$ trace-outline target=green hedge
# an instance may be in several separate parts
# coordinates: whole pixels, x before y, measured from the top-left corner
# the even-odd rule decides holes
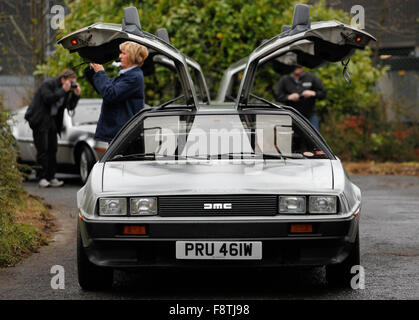
[[[17,157],[17,152],[14,139],[10,127],[7,122],[10,118],[10,113],[4,109],[0,98],[0,173],[0,209],[9,204],[12,204],[21,199],[22,194],[24,194],[24,190],[21,184],[23,177],[19,169],[16,161]]]
[[[16,223],[15,218],[15,211],[22,207],[27,198],[27,194],[22,185],[23,175],[19,170],[19,166],[16,161],[17,157],[17,152],[14,139],[11,132],[10,127],[7,122],[10,118],[10,113],[3,109],[2,101],[0,96],[0,267],[12,265],[18,262],[23,254],[31,250],[38,245],[41,238],[39,231],[28,225]]]

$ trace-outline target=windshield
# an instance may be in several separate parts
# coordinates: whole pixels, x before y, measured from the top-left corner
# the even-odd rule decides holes
[[[77,106],[75,110],[69,112],[70,116],[73,112],[72,118],[72,122],[74,126],[82,125],[86,125],[97,124],[101,110],[101,106],[102,100],[98,99],[94,100],[91,102],[86,102],[80,101]]]
[[[173,160],[196,159],[244,159],[251,158],[274,159],[327,159],[325,152],[315,143],[311,137],[300,128],[289,114],[249,114],[245,115],[233,114],[218,114],[216,115],[194,115],[182,116],[178,115],[164,116],[151,116],[146,118],[129,134],[128,138],[123,141],[110,159],[122,161],[127,160],[151,160],[162,159]]]

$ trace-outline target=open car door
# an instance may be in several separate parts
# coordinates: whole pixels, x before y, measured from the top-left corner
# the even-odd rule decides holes
[[[187,56],[184,56],[189,69],[195,88],[197,94],[198,102],[201,103],[210,104],[210,96],[208,87],[201,67],[198,62]],[[154,64],[158,64],[163,65],[172,71],[176,72],[176,66],[174,62],[166,56],[159,54],[152,54],[155,52],[151,51],[152,59],[146,59],[145,64],[149,64],[151,69],[154,70]],[[169,34],[165,28],[157,29],[156,35],[161,39],[170,44]]]
[[[321,58],[315,55],[314,43],[309,40],[300,40],[281,48],[258,61],[258,68],[264,64],[272,61],[275,71],[281,74],[285,74],[292,71],[293,66],[298,65],[304,66],[310,68],[314,68],[322,65],[325,61]],[[238,61],[229,67],[224,73],[217,95],[217,102],[224,102],[227,100],[235,100],[233,88],[235,77],[239,72],[243,72],[245,70],[249,60],[249,56]]]
[[[138,15],[138,10],[134,7],[124,8],[124,15],[122,24],[97,23],[74,32],[64,37],[57,42],[72,53],[76,52],[83,58],[85,62],[91,62],[103,64],[110,61],[118,59],[119,53],[119,46],[122,42],[131,41],[138,43],[147,47],[150,52],[148,59],[152,60],[154,55],[162,55],[170,60],[178,74],[186,102],[186,106],[198,108],[198,101],[193,82],[187,66],[186,57],[179,50],[169,43],[158,37],[142,30]]]
[[[368,33],[349,26],[337,21],[330,21],[310,23],[309,9],[307,5],[296,5],[294,13],[292,26],[273,38],[265,42],[251,53],[248,59],[240,86],[236,102],[236,108],[240,108],[248,103],[258,65],[262,64],[290,52],[293,45],[299,44],[305,47],[305,53],[297,54],[296,58],[299,65],[310,67],[314,67],[326,62],[333,62],[342,61],[349,58],[353,54],[356,49],[364,49],[370,40],[376,39]],[[300,42],[304,40],[311,42]]]

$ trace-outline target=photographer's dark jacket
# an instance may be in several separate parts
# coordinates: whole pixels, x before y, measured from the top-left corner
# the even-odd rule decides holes
[[[320,79],[313,74],[307,72],[303,72],[297,81],[291,74],[282,76],[274,90],[274,95],[276,100],[292,107],[296,109],[307,118],[316,113],[315,100],[325,98],[326,92]],[[312,90],[316,92],[316,97],[305,98],[301,95],[304,90]],[[296,93],[300,94],[300,99],[297,101],[292,101],[287,98],[291,93]]]
[[[99,71],[95,73],[89,66],[83,71],[86,77],[103,99],[102,107],[95,134],[94,139],[99,141],[110,142],[124,125],[138,112],[144,107],[144,78],[142,69],[138,66],[123,71],[116,78],[108,78],[105,71]]]
[[[32,130],[44,131],[48,131],[52,124],[55,124],[58,133],[60,133],[62,128],[64,109],[73,110],[77,105],[80,96],[75,95],[71,90],[67,92],[63,90],[60,77],[46,79],[37,90],[25,114],[25,118],[29,123]]]

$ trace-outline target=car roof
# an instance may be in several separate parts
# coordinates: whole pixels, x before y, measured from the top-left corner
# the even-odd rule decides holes
[[[204,112],[217,112],[232,111],[236,110],[234,103],[211,103],[211,105],[200,105],[200,106],[197,111],[197,113]]]

